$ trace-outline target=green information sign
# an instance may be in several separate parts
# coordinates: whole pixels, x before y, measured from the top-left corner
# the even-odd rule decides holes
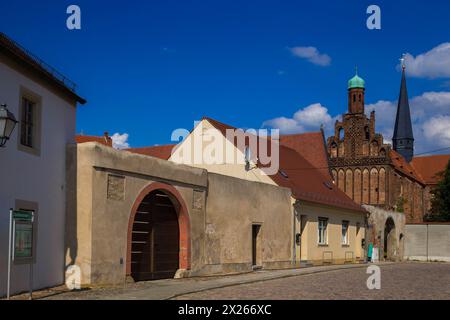
[[[33,257],[33,212],[27,211],[13,211],[14,229],[14,240],[13,247],[14,245],[13,258],[16,259],[24,259]]]
[[[13,211],[13,219],[16,220],[24,221],[28,221],[32,222],[33,218],[33,212],[29,211]]]
[[[13,261],[18,260],[19,263],[28,263],[30,267],[30,274],[29,278],[30,290],[30,299],[32,299],[33,268],[34,250],[34,240],[33,242],[34,234],[33,228],[34,226],[34,211],[20,210],[16,210],[10,209],[9,234],[8,257],[8,265],[7,294],[7,298],[9,301],[11,286],[11,275],[13,268]]]
[[[15,225],[15,232],[14,255],[15,258],[32,258],[33,240],[33,228],[32,223],[28,223],[16,222]]]

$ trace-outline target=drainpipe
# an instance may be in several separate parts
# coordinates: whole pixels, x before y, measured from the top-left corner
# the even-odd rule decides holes
[[[429,262],[429,225],[427,222],[426,227],[426,254],[427,262]]]
[[[298,202],[296,201],[293,205],[293,249],[293,265],[295,268],[296,264],[296,211],[295,204]]]

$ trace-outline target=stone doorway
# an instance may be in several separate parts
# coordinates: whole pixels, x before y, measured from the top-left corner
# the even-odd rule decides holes
[[[392,218],[390,216],[386,221],[384,231],[384,260],[386,260],[395,261],[397,257],[397,246],[396,231],[395,224]]]

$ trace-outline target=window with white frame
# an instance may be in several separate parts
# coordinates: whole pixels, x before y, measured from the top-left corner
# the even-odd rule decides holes
[[[342,245],[348,245],[349,243],[348,228],[349,230],[349,221],[342,221],[342,236],[341,241]]]
[[[319,218],[318,221],[318,244],[321,245],[326,245],[327,243],[327,231],[328,219],[326,218]]]

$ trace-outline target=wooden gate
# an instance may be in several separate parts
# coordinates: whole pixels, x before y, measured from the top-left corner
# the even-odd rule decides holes
[[[146,196],[141,203],[136,213],[133,225],[131,249],[131,275],[135,281],[152,280],[166,278],[173,278],[179,267],[179,232],[178,217],[176,209],[171,200],[166,194],[160,191],[154,191]]]

